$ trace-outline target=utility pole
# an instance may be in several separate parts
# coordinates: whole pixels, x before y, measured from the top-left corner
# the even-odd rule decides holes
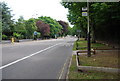
[[[87,15],[88,23],[88,28],[87,32],[88,30],[87,35],[87,47],[88,45],[87,50],[87,54],[89,58],[91,55],[91,46],[90,37],[90,33],[89,20],[89,0],[87,0],[87,11],[88,17]]]

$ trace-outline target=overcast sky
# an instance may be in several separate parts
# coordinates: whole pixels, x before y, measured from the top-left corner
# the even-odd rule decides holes
[[[3,1],[7,3],[8,5],[8,7],[10,7],[12,11],[13,12],[11,13],[16,15],[12,18],[17,19],[21,16],[25,17],[23,18],[27,20],[28,19],[34,17],[34,18],[42,16],[49,16],[54,19],[58,20],[62,20],[68,22],[67,16],[68,12],[68,10],[66,9],[60,4],[61,0],[0,0],[1,1]]]

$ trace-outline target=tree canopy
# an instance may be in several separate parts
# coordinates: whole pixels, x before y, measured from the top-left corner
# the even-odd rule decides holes
[[[45,36],[43,37],[48,36],[50,35],[50,28],[49,24],[45,24],[44,22],[39,20],[39,21],[36,22],[37,28],[38,26],[38,31],[40,31],[42,36]]]
[[[44,22],[45,23],[50,25],[50,37],[55,37],[55,35],[60,35],[61,33],[62,27],[56,20],[49,17],[44,16],[44,18],[42,15],[40,18],[39,16],[37,20],[40,20]]]
[[[68,31],[68,27],[69,27],[68,23],[65,22],[60,20],[60,21],[57,22],[62,26],[62,33],[63,35],[67,35]]]
[[[36,24],[36,20],[32,18],[30,18],[30,19],[25,21],[26,34],[28,38],[33,38],[33,35],[34,31],[38,30],[37,29]]]
[[[110,41],[118,41],[118,39],[120,36],[118,36],[118,29],[120,25],[120,3],[110,2],[107,3],[103,2],[98,2],[100,3],[96,2],[90,2],[89,5],[90,10],[89,8],[90,24],[90,28],[92,39],[103,40],[108,41],[112,40]],[[68,19],[70,22],[70,23],[74,25],[75,28],[76,26],[76,30],[81,30],[82,35],[86,36],[87,32],[87,18],[82,16],[82,7],[86,7],[87,5],[87,3],[83,2],[62,2],[62,5],[66,8],[68,8],[69,14],[67,15]]]
[[[50,17],[44,16],[43,16],[36,18],[31,18],[27,20],[25,20],[23,16],[19,16],[21,17],[16,21],[14,21],[13,17],[12,19],[13,15],[11,13],[12,10],[9,8],[5,2],[0,2],[0,12],[1,10],[0,15],[0,33],[1,31],[0,38],[2,35],[2,39],[7,40],[12,38],[10,37],[14,37],[16,39],[29,39],[34,38],[34,33],[36,30],[39,35],[35,37],[40,37],[40,36],[42,37],[47,36],[53,38],[61,36],[66,33],[67,35],[68,29],[68,24],[66,22],[62,21],[59,21],[62,23],[60,23],[54,19]],[[70,31],[70,28],[69,29]]]
[[[2,11],[1,15],[2,13],[2,32],[7,35],[11,35],[14,29],[14,24],[13,26],[14,22],[12,19],[13,15],[11,14],[11,10],[10,9],[5,2],[0,2],[0,7],[1,5],[0,9],[2,9],[0,11]]]

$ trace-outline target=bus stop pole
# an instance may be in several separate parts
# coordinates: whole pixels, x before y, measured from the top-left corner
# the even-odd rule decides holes
[[[88,16],[87,17],[88,21],[88,25],[87,36],[87,54],[89,58],[91,55],[91,46],[90,37],[90,33],[89,20],[89,0],[87,0],[87,12]]]

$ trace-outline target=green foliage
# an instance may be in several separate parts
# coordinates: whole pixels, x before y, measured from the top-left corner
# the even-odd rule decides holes
[[[12,20],[13,15],[11,14],[11,10],[7,5],[5,2],[0,2],[0,41],[2,37],[2,33],[4,34],[3,37],[3,39],[6,39],[6,35],[8,40],[9,39],[14,36],[15,38],[20,39],[28,38],[32,38],[34,37],[33,33],[35,32],[33,31],[38,31],[36,24],[36,21],[40,20],[44,22],[44,23],[49,25],[50,27],[50,33],[46,34],[49,36],[54,38],[56,34],[56,36],[61,36],[62,34],[62,30],[63,28],[56,20],[49,17],[45,17],[47,16],[43,17],[43,16],[38,18],[38,19],[31,18],[27,20],[24,20],[24,19],[21,15],[17,22],[13,21],[15,20]],[[38,33],[38,38],[43,36],[42,35],[41,33]]]
[[[11,31],[12,33],[14,29],[13,20],[10,18],[12,18],[11,11],[10,9],[5,2],[0,2],[0,7],[1,5],[0,10],[1,12],[2,10],[2,30],[3,34],[5,34],[9,36],[10,34],[11,36]]]
[[[36,24],[36,20],[32,18],[31,18],[28,20],[24,20],[24,19],[21,15],[20,18],[19,17],[18,22],[15,23],[14,32],[16,32],[20,34],[22,36],[19,38],[33,38],[33,35],[34,31],[38,30],[37,29]]]
[[[20,34],[24,36],[21,38],[26,38],[26,33],[27,31],[25,27],[25,21],[23,17],[21,15],[20,18],[19,17],[18,22],[15,23],[14,32],[20,33]]]
[[[50,36],[50,28],[49,24],[47,24],[40,20],[39,19],[36,23],[37,28],[38,26],[38,31],[40,32],[42,37],[46,37]]]
[[[92,12],[91,16],[92,20],[96,21],[95,22],[94,27],[94,31],[97,31],[95,32],[94,32],[97,39],[100,39],[110,41],[110,40],[113,41],[117,42],[119,39],[118,40],[119,36],[118,34],[119,30],[118,32],[120,24],[119,22],[120,20],[120,11],[119,13],[120,9],[120,4],[118,3],[95,3],[97,4],[93,4],[91,5],[94,10],[95,14],[94,12],[94,17]]]
[[[38,30],[37,29],[36,24],[36,20],[32,18],[30,19],[25,21],[25,25],[26,33],[27,38],[33,38],[33,35],[34,31]]]
[[[68,27],[68,32],[67,33],[68,35],[72,35],[72,28],[70,27]]]
[[[2,23],[2,32],[2,33],[8,36],[9,39],[12,35],[18,38],[33,38],[33,33],[36,29],[37,31],[36,22],[35,24],[36,20],[32,18],[28,20],[24,20],[24,19],[21,15],[20,18],[19,17],[18,22],[14,22],[11,18],[12,18],[11,11],[10,9],[5,2],[0,2],[0,7],[1,5],[0,9],[2,16],[2,22],[1,24],[0,22],[0,27]],[[1,27],[0,29],[1,31]]]
[[[36,20],[40,20],[44,22],[45,23],[50,25],[50,35],[51,37],[55,37],[56,34],[60,35],[61,33],[62,26],[55,20],[49,17],[44,16],[46,17],[44,17],[42,16],[40,17]]]
[[[40,38],[41,36],[40,32],[37,32],[37,38]]]
[[[2,39],[2,6],[0,4],[0,42]]]
[[[83,36],[86,37],[86,34],[87,34],[87,18],[86,17],[82,17],[82,7],[85,7],[86,6],[86,3],[79,3],[80,2],[76,3],[76,2],[72,2],[72,3],[69,2],[69,3],[65,2],[62,3],[63,6],[66,8],[68,8],[69,9],[69,14],[67,15],[69,22],[74,25],[74,29],[73,28],[74,32],[76,32],[77,30],[83,30],[81,31]],[[78,33],[76,33],[76,35],[78,35]],[[74,33],[75,34],[75,33]]]
[[[2,37],[3,40],[7,40],[9,38],[7,36],[3,34]]]
[[[15,38],[20,39],[22,38],[22,35],[18,33],[14,32],[13,35]]]
[[[15,31],[20,32],[24,31],[25,29],[25,22],[23,17],[21,16],[18,20],[18,22],[16,22],[15,27]]]
[[[119,3],[111,2],[107,3],[103,2],[97,3],[98,2],[94,3],[89,3],[89,9],[90,7],[89,11],[90,25],[91,36],[93,40],[97,39],[102,40],[111,41],[109,40],[117,42],[120,39],[118,39],[120,36],[118,36],[119,29],[118,29],[120,26],[120,5]],[[71,24],[73,24],[76,29],[74,30],[81,30],[81,34],[86,37],[87,31],[87,19],[86,17],[82,17],[81,12],[82,14],[82,7],[86,7],[87,6],[86,4],[88,3],[80,2],[63,2],[62,4],[66,9],[67,7],[69,12],[68,16],[68,20],[69,20]]]
[[[0,42],[2,39],[2,22],[0,17]]]

